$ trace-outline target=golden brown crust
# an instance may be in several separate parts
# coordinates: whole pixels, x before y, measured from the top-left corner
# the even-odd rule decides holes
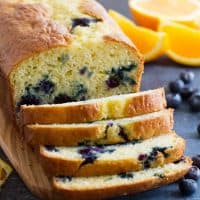
[[[156,90],[158,91],[154,90],[151,94],[152,95],[145,95],[137,96],[136,98],[130,99],[130,100],[126,102],[126,105],[124,109],[124,115],[128,116],[132,116],[139,115],[145,111],[145,113],[150,113],[158,110],[158,109],[162,110],[162,108],[166,107],[166,102],[164,89]]]
[[[173,115],[174,111],[172,109],[168,109],[166,113],[165,114],[167,115],[162,115],[157,117],[153,120],[149,119],[136,122],[132,127],[132,132],[135,133],[136,137],[136,139],[146,139],[162,134],[160,133],[165,133],[169,132],[173,129],[174,123]]]
[[[10,3],[3,1],[5,2],[0,2],[0,8],[1,12],[0,17],[0,61],[1,73],[5,76],[3,77],[8,77],[11,71],[23,60],[40,52],[45,51],[51,48],[61,46],[66,46],[69,42],[71,36],[67,28],[60,24],[54,21],[50,20],[50,14],[44,6],[40,4],[30,4],[14,3]]]
[[[63,125],[56,125],[58,126],[52,125],[28,125],[24,127],[24,135],[27,142],[33,146],[36,145],[43,145],[66,146],[76,146],[80,143],[86,141],[90,141],[95,143],[99,143],[105,136],[105,129],[101,128],[102,124],[91,124],[88,126],[72,126],[74,127]],[[163,111],[157,116],[152,117],[148,119],[143,119],[134,121],[128,125],[129,131],[128,136],[130,140],[146,139],[165,133],[169,132],[172,130],[174,122],[173,119],[173,109],[169,109]],[[106,137],[108,138],[102,144],[114,144],[118,143],[125,142],[124,139],[119,136],[118,139]]]
[[[90,122],[99,120],[112,118],[113,119],[118,118],[131,117],[144,114],[158,111],[164,109],[166,106],[166,102],[165,98],[164,89],[160,88],[152,91],[148,93],[142,93],[127,99],[125,98],[120,101],[125,102],[125,107],[122,108],[124,110],[119,110],[119,112],[115,112],[115,114],[107,113],[106,117],[104,112],[103,114],[101,108],[103,105],[104,107],[109,105],[103,101],[99,101],[97,102],[79,105],[69,104],[71,103],[52,105],[30,106],[22,106],[20,114],[20,121],[22,125],[31,124],[37,124],[35,123],[41,124],[64,123],[75,123]],[[119,113],[123,113],[120,117]],[[120,108],[116,108],[116,110],[120,109]]]
[[[156,177],[152,179],[148,179],[135,183],[125,184],[114,186],[98,188],[98,189],[72,190],[66,188],[66,189],[59,187],[54,181],[53,183],[55,190],[55,199],[58,200],[65,200],[63,199],[75,200],[79,199],[80,200],[88,200],[92,199],[99,200],[106,199],[119,196],[137,193],[151,189],[155,188],[172,183],[178,180],[186,174],[191,166],[192,162],[191,159],[187,158],[186,161],[186,165],[181,169],[177,172],[173,172],[167,175],[163,178]]]
[[[40,154],[42,166],[43,166],[46,173],[50,176],[56,176],[63,175],[67,176],[84,177],[104,175],[110,175],[133,171],[138,171],[143,169],[143,166],[141,162],[137,159],[122,159],[105,161],[97,160],[93,163],[92,164],[82,165],[83,160],[81,159],[74,160],[70,160],[58,158],[56,156],[48,157],[48,156],[43,149],[44,148],[40,148]],[[158,153],[156,160],[152,163],[152,167],[162,166],[162,165],[173,162],[178,160],[183,156],[185,147],[185,141],[181,138],[178,140],[176,146],[175,146],[166,150],[166,153],[168,153],[168,155],[166,158],[162,153]]]

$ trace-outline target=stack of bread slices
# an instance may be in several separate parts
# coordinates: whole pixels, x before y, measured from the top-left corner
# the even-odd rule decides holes
[[[166,184],[173,182],[185,175],[191,164],[190,159],[183,156],[185,147],[185,141],[173,131],[173,110],[166,108],[166,101],[163,88],[144,92],[114,96],[91,100],[62,104],[30,106],[22,106],[20,115],[23,126],[23,130],[26,140],[31,146],[35,147],[39,146],[39,151],[41,163],[46,173],[51,180],[55,191],[56,199],[103,199],[143,191]]]
[[[163,88],[137,93],[140,88],[143,69],[143,58],[135,46],[124,34],[100,4],[93,0],[0,0],[0,71],[2,82],[1,86],[5,88],[6,112],[13,111],[9,120],[19,122],[22,128],[26,142],[39,151],[41,163],[54,188],[55,199],[82,200],[87,199],[104,199],[126,194],[138,192],[176,181],[186,173],[191,165],[190,159],[183,157],[185,145],[185,140],[173,133],[173,111],[166,108],[166,102]],[[5,149],[15,148],[16,144]],[[17,120],[11,120],[14,115]],[[7,128],[12,133],[11,127]]]

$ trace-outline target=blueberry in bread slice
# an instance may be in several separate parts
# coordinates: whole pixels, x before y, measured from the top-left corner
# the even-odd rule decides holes
[[[33,146],[38,145],[44,145],[67,146],[77,146],[81,144],[88,145],[93,145],[97,144],[100,145],[122,143],[129,142],[135,140],[141,140],[153,137],[154,136],[159,135],[165,132],[170,132],[173,127],[173,110],[169,109],[159,111],[139,116],[130,118],[126,118],[115,120],[99,121],[92,123],[68,124],[54,124],[40,125],[42,124],[26,125],[24,128],[24,135],[27,142]]]
[[[90,177],[77,177],[61,176],[53,178],[53,184],[55,192],[56,199],[62,200],[66,199],[73,200],[79,199],[80,200],[90,200],[94,199],[98,200],[103,199],[136,193],[144,191],[174,182],[178,180],[186,174],[191,166],[191,162],[190,158],[184,158],[179,161],[173,163],[169,163],[159,167],[155,168],[146,169],[142,171],[123,173],[115,175],[102,176]]]
[[[153,167],[161,166],[167,163],[173,162],[179,159],[183,155],[185,147],[185,140],[173,133],[168,133],[156,137],[141,141],[133,141],[129,143],[103,146],[90,146],[68,147],[41,146],[40,151],[41,162],[44,168],[46,173],[50,176],[64,175],[69,176],[86,176],[109,175],[127,172],[132,171],[136,171]]]
[[[61,104],[30,106],[25,106],[25,105],[21,107],[20,117],[22,125],[29,124],[36,124],[34,123],[43,124],[48,124],[61,123],[59,124],[68,123],[76,123],[91,122],[99,120],[108,119],[115,119],[120,118],[131,117],[144,114],[158,111],[164,109],[166,106],[166,101],[163,87],[158,89],[141,92],[121,95],[120,95],[90,100],[78,102]]]
[[[80,1],[82,0],[65,0],[61,1],[43,0],[28,0],[18,1],[15,0],[11,1],[0,1],[0,8],[1,12],[0,19],[0,59],[1,73],[8,84],[14,108],[18,113],[21,105],[30,105],[53,104],[71,102],[127,93],[136,92],[139,90],[143,68],[143,58],[134,45],[124,34],[100,4],[92,0]]]

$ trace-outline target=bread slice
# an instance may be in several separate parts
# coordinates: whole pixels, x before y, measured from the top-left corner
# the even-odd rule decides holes
[[[185,141],[180,137],[173,133],[168,133],[170,134],[166,134],[142,141],[135,141],[131,143],[114,145],[102,146],[91,146],[69,147],[64,147],[46,146],[41,147],[40,151],[42,164],[45,170],[49,176],[65,175],[68,176],[89,176],[108,175],[115,174],[132,171],[137,171],[142,169],[146,169],[152,167],[156,167],[168,163],[173,162],[177,160],[183,155],[185,147]]]
[[[192,161],[188,158],[185,158],[178,162],[166,164],[164,166],[155,168],[148,169],[143,171],[124,173],[116,175],[108,176],[90,177],[86,178],[84,177],[80,178],[80,177],[75,178],[62,176],[53,178],[53,183],[55,190],[55,199],[60,200],[68,199],[69,200],[94,200],[106,199],[114,197],[136,193],[144,191],[174,182],[178,180],[185,175],[191,166]]]
[[[143,92],[120,95],[110,97],[91,100],[79,102],[53,105],[22,106],[20,116],[21,114],[21,124],[33,124],[37,123],[41,124],[64,123],[74,123],[91,122],[104,119],[113,119],[136,116],[161,110],[166,107],[166,103],[164,89],[160,87],[160,89],[151,90]]]
[[[33,146],[38,145],[72,146],[76,146],[82,144],[88,144],[92,145],[99,144],[114,144],[127,142],[135,140],[141,140],[153,137],[154,136],[159,135],[165,132],[169,132],[172,130],[174,122],[173,121],[173,109],[164,110],[140,116],[129,118],[125,118],[117,120],[101,121],[96,122],[92,123],[72,124],[64,124],[42,125],[37,124],[35,125],[28,125],[24,127],[24,133],[26,141]]]
[[[143,69],[143,57],[132,43],[100,4],[93,0],[31,0],[13,0],[0,2],[0,62],[1,74],[10,85],[10,94],[12,98],[14,108],[18,111],[21,105],[37,105],[70,102],[128,93],[139,91]]]

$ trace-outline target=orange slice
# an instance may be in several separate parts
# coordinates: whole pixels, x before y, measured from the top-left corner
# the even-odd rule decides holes
[[[164,22],[160,24],[159,30],[165,32],[168,36],[169,44],[169,48],[167,52],[167,55],[172,59],[178,63],[179,63],[191,66],[200,66],[200,31],[184,25],[176,23],[170,22]]]
[[[160,23],[160,21],[164,20],[168,20],[184,24],[190,26],[194,28],[199,28],[200,26],[200,1],[198,0],[129,0],[129,6],[132,14],[137,23],[142,26],[150,28],[156,31]]]
[[[146,62],[151,61],[157,58],[165,53],[168,46],[167,37],[165,33],[157,32],[153,31],[149,29],[137,26],[130,20],[124,16],[113,10],[109,10],[109,13],[112,18],[116,21],[123,31],[134,43],[140,51],[144,54],[145,60]]]

